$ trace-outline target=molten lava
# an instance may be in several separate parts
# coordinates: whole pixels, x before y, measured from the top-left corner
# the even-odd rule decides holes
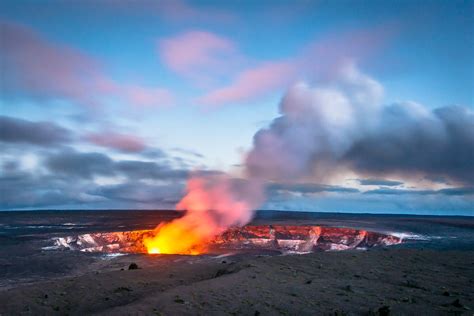
[[[151,237],[144,238],[143,242],[149,254],[200,254],[206,252],[207,246],[215,237],[221,234],[231,226],[243,226],[251,220],[253,213],[253,208],[257,206],[262,199],[261,185],[254,187],[252,183],[239,181],[223,175],[201,177],[195,176],[188,180],[187,193],[177,205],[177,209],[187,209],[184,216],[171,222],[159,225],[153,232]]]
[[[165,225],[158,231],[167,230],[162,238],[157,238],[156,231],[148,230],[117,232],[94,233],[58,238],[54,244],[60,248],[90,252],[117,253],[136,253],[165,254],[178,253],[190,255],[209,253],[225,253],[239,251],[247,252],[270,251],[274,253],[304,253],[318,251],[334,251],[354,249],[363,249],[380,246],[387,246],[401,243],[402,239],[398,237],[369,231],[346,228],[315,226],[295,226],[273,225],[248,226],[231,228],[213,238],[206,243],[191,248],[187,246],[196,242],[187,238],[183,241],[175,223],[171,225]],[[169,233],[167,229],[174,229]],[[171,240],[174,236],[178,240]]]
[[[188,180],[187,193],[177,205],[177,209],[187,210],[183,216],[170,222],[161,224],[151,231],[87,234],[68,240],[57,240],[60,246],[87,251],[114,252],[132,252],[154,254],[176,254],[195,255],[207,253],[219,253],[238,250],[256,250],[260,251],[305,253],[314,251],[341,250],[396,244],[401,242],[400,238],[361,230],[312,226],[287,226],[279,225],[245,226],[252,219],[253,211],[263,200],[262,184],[258,182],[232,178],[225,175],[208,175],[204,177],[195,176]]]
[[[205,241],[204,236],[198,233],[189,222],[189,220],[174,220],[172,222],[158,226],[153,232],[153,236],[143,238],[143,243],[149,254],[185,254],[196,255],[205,252]]]

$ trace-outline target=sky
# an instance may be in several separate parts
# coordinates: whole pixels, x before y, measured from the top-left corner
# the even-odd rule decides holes
[[[256,178],[265,183],[266,198],[259,208],[297,211],[474,215],[474,5],[472,1],[125,1],[120,0],[42,1],[4,1],[0,2],[0,149],[0,209],[170,209],[183,197],[187,178],[194,174],[229,174],[238,179]]]

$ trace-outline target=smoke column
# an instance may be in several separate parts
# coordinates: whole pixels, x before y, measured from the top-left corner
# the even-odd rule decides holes
[[[360,73],[354,65],[349,64],[342,68],[336,76],[334,81],[314,88],[304,83],[299,83],[290,88],[280,105],[281,116],[275,119],[268,128],[260,130],[254,137],[254,146],[247,156],[246,165],[250,176],[279,181],[297,180],[304,176],[310,176],[314,180],[319,181],[330,178],[333,174],[349,170],[362,176],[389,176],[416,177],[433,176],[448,179],[455,183],[474,185],[474,110],[460,106],[448,106],[432,110],[414,102],[405,102],[388,105],[382,105],[383,90],[381,85],[366,75]]]
[[[186,195],[177,205],[177,209],[187,209],[186,214],[181,218],[157,228],[155,237],[144,241],[150,253],[199,253],[205,250],[206,242],[230,227],[246,225],[252,218],[254,211],[264,200],[264,184],[269,181],[286,182],[296,182],[303,177],[310,177],[314,180],[321,181],[338,172],[346,170],[365,175],[394,174],[410,176],[419,175],[443,176],[459,183],[474,184],[474,115],[471,109],[458,106],[447,107],[431,111],[413,101],[386,106],[382,106],[383,88],[379,83],[361,72],[352,64],[346,64],[337,71],[332,80],[313,88],[305,83],[298,83],[290,88],[280,103],[280,116],[274,119],[270,126],[259,131],[254,135],[253,146],[245,160],[245,180],[233,178],[227,175],[193,176],[188,182]]]
[[[242,226],[246,224],[252,219],[254,211],[264,200],[263,187],[260,181],[236,179],[224,174],[220,175],[192,176],[187,182],[187,193],[177,205],[177,209],[186,211],[184,216],[171,222],[157,227],[153,238],[145,239],[144,243],[150,253],[165,253],[198,254],[206,251],[206,243],[232,226]]]

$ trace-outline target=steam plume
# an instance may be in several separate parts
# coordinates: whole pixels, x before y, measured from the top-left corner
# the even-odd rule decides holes
[[[304,83],[299,83],[290,88],[280,105],[281,116],[275,119],[268,128],[260,130],[254,137],[254,146],[247,156],[246,165],[250,176],[276,180],[298,179],[303,176],[311,176],[317,180],[324,179],[343,169],[348,169],[358,174],[371,175],[435,176],[447,178],[460,183],[474,183],[474,112],[469,108],[458,106],[448,106],[433,111],[413,102],[400,103],[387,106],[382,106],[382,88],[380,84],[360,72],[352,64],[339,72],[336,81],[322,87],[313,88]]]
[[[194,176],[188,180],[187,193],[177,205],[177,209],[183,209],[187,211],[183,217],[161,226],[157,227],[155,237],[145,240],[145,245],[150,253],[171,253],[196,254],[204,251],[207,243],[214,237],[232,226],[242,226],[248,223],[252,218],[254,209],[263,202],[263,187],[259,182],[232,178],[227,174],[218,175]]]
[[[456,106],[446,107],[432,111],[416,103],[408,102],[386,106],[382,106],[383,88],[379,83],[361,72],[353,65],[346,65],[334,77],[332,81],[314,88],[305,83],[298,83],[291,87],[280,103],[280,116],[273,120],[270,126],[255,133],[253,147],[245,159],[245,172],[248,180],[237,180],[225,175],[213,176],[196,176],[189,179],[186,196],[176,205],[180,209],[186,209],[187,213],[181,218],[158,228],[156,236],[145,242],[150,252],[173,253],[200,253],[205,243],[231,226],[243,226],[252,219],[254,209],[263,202],[263,183],[270,180],[288,182],[296,182],[303,177],[309,176],[319,181],[347,168],[355,173],[373,175],[394,173],[408,175],[443,176],[462,183],[474,183],[474,115],[472,109]]]

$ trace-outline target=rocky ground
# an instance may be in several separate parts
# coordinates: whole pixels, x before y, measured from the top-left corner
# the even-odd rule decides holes
[[[75,315],[95,314],[120,315],[355,315],[474,315],[474,251],[438,251],[415,249],[375,249],[366,251],[321,252],[304,255],[274,256],[241,255],[216,257],[206,256],[166,256],[130,255],[102,261],[86,267],[78,274],[0,289],[0,315],[46,315],[50,314]],[[139,269],[128,269],[133,261]]]

